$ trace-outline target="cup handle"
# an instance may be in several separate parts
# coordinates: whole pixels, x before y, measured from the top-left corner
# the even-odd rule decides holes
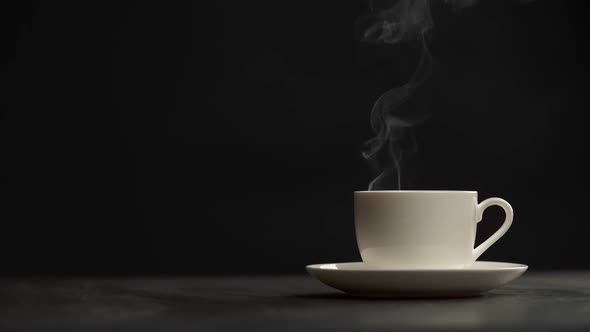
[[[476,206],[476,212],[477,224],[482,220],[484,210],[489,207],[495,205],[499,206],[504,210],[505,214],[505,219],[503,224],[495,233],[473,250],[473,259],[476,260],[484,252],[494,243],[505,234],[510,227],[512,223],[513,219],[513,210],[510,204],[506,201],[500,198],[493,197],[495,198],[490,198],[483,201]]]

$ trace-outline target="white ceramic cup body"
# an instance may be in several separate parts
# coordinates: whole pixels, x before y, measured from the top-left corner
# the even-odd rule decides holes
[[[414,269],[460,268],[473,264],[478,257],[507,231],[511,224],[513,216],[512,207],[505,201],[498,198],[492,198],[478,204],[476,191],[357,191],[354,196],[355,206],[355,227],[358,246],[363,262],[370,266],[379,268]],[[481,219],[483,210],[492,205],[498,205],[506,211],[506,220],[499,230],[476,249],[474,247],[477,224]]]

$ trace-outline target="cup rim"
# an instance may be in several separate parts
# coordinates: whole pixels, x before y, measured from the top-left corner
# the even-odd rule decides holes
[[[466,194],[477,194],[477,191],[457,190],[364,190],[360,191],[354,191],[354,193],[371,194],[377,194],[381,193],[392,194],[402,194],[406,193],[427,194],[457,194],[461,193]]]

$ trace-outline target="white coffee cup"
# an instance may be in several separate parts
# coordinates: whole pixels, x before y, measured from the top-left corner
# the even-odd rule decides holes
[[[495,242],[506,233],[513,222],[513,210],[509,203],[499,198],[489,198],[478,204],[477,191],[358,191],[354,193],[355,209],[355,227],[358,246],[363,262],[372,267],[379,268],[412,269],[434,269],[461,268],[473,264],[477,258]],[[490,237],[476,248],[474,247],[477,223],[481,221],[484,210],[491,205],[497,205],[504,209],[506,215],[503,225]]]

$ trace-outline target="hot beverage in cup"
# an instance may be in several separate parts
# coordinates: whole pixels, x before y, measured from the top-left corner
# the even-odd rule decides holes
[[[478,257],[503,235],[504,235],[511,225],[513,217],[513,210],[509,203],[499,198],[490,198],[478,204],[476,191],[358,191],[354,193],[355,209],[355,225],[358,247],[364,263],[375,268],[418,269],[435,269],[460,268],[472,265]],[[474,249],[477,223],[481,221],[484,210],[491,205],[499,205],[506,213],[503,225],[490,237]]]

